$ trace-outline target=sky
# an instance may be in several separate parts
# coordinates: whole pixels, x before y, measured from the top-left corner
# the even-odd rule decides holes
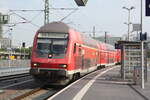
[[[49,0],[50,6],[50,8],[79,8],[76,11],[66,18],[63,21],[78,31],[83,32],[87,32],[84,34],[89,34],[90,31],[91,33],[94,25],[96,29],[96,36],[103,36],[105,31],[108,32],[109,37],[110,36],[122,36],[126,34],[127,34],[127,25],[123,23],[128,22],[128,11],[124,9],[121,8],[125,6],[125,7],[130,8],[132,5],[136,8],[131,11],[131,15],[130,19],[132,23],[140,23],[140,1],[142,0],[88,0],[87,5],[84,7],[78,7],[75,2],[74,0]],[[0,0],[0,11],[4,14],[9,14],[10,16],[10,23],[18,23],[28,21],[30,21],[30,23],[17,24],[16,25],[12,27],[13,31],[9,31],[10,27],[6,25],[4,26],[3,27],[3,36],[6,37],[11,37],[14,45],[20,46],[22,42],[26,42],[27,47],[28,46],[32,46],[34,36],[36,32],[44,23],[44,13],[40,11],[30,12],[22,12],[16,11],[10,12],[10,10],[22,10],[26,9],[37,10],[43,10],[44,8],[44,0]],[[57,21],[59,21],[65,17],[70,13],[73,11],[71,10],[56,10],[50,9],[50,22]],[[150,19],[149,17],[145,17],[145,0],[143,0],[143,32],[150,32],[150,28],[149,27],[150,23]],[[131,29],[129,30],[132,30],[132,26]]]

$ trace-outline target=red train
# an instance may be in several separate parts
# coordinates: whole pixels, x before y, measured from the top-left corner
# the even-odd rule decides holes
[[[71,28],[67,25],[61,22],[54,22],[46,25],[40,28],[37,32],[35,36],[33,45],[31,63],[31,68],[30,72],[32,76],[33,76],[35,80],[40,82],[45,83],[64,85],[73,80],[83,75],[95,70],[100,66],[105,66],[112,65],[120,61],[120,54],[119,50],[115,50],[113,46],[111,45],[99,42],[91,38],[90,37],[80,33]]]

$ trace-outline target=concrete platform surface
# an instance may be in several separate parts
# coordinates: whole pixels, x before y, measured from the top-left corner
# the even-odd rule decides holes
[[[82,78],[76,82],[75,82],[59,92],[47,100],[150,100],[150,74],[148,71],[148,81],[149,82],[145,83],[145,89],[143,89],[138,85],[129,84],[129,83],[120,79],[120,75],[119,70],[120,72],[120,67],[118,66],[114,66],[116,67],[113,67],[108,70],[104,71],[104,69],[100,70],[97,71],[93,73]]]

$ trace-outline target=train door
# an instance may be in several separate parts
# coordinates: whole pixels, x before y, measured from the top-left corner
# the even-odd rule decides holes
[[[74,59],[75,64],[75,68],[79,68],[83,69],[84,65],[84,58],[83,51],[81,45],[79,45],[75,43],[74,46],[74,55],[75,61]]]
[[[110,53],[109,51],[106,52],[107,58],[106,65],[108,66],[109,65]]]
[[[81,68],[84,69],[84,50],[81,46],[80,44],[79,46],[79,54],[81,61]]]
[[[99,51],[96,51],[96,66],[99,66],[99,60],[100,54],[99,56]]]

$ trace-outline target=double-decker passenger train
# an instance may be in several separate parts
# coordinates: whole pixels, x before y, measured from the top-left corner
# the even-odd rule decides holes
[[[77,79],[77,78],[90,72],[95,70],[101,66],[107,66],[112,65],[120,61],[120,51],[114,49],[114,46],[96,41],[90,37],[80,33],[73,29],[67,25],[61,22],[53,22],[48,24],[47,24],[40,28],[37,32],[34,38],[31,61],[31,68],[30,72],[32,76],[33,76],[35,80],[44,83],[46,83],[58,85],[64,85],[73,80]]]

